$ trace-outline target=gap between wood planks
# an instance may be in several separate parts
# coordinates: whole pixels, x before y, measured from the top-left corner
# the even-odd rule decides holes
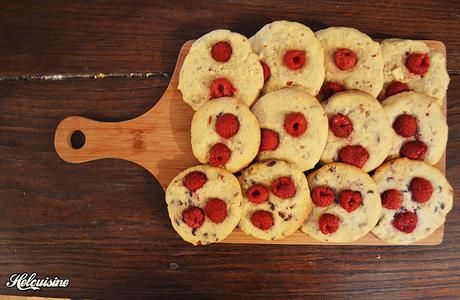
[[[9,76],[0,76],[0,81],[38,81],[42,80],[53,81],[67,80],[80,79],[93,79],[116,78],[160,78],[170,78],[172,73],[164,72],[130,72],[128,73],[98,73],[76,74],[58,74],[36,75]]]

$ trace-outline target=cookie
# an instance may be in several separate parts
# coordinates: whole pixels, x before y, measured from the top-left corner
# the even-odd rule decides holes
[[[262,131],[262,138],[260,150],[257,160],[274,159],[279,159],[288,161],[293,163],[302,171],[313,168],[320,158],[326,143],[328,132],[328,121],[325,112],[317,99],[296,88],[287,88],[280,90],[271,92],[261,97],[252,107],[252,111],[258,120]]]
[[[236,177],[229,172],[220,168],[211,167],[206,165],[200,165],[186,169],[176,176],[171,182],[167,188],[165,195],[168,211],[173,227],[180,236],[186,241],[195,245],[204,245],[221,241],[232,232],[239,222],[241,214],[242,197],[240,185]]]
[[[452,209],[453,201],[453,190],[443,174],[437,169],[421,161],[416,161],[405,158],[399,158],[386,163],[376,170],[373,178],[382,197],[382,210],[378,224],[372,231],[377,237],[388,243],[401,244],[407,244],[424,239],[429,236],[444,223],[447,213]]]
[[[353,28],[343,27],[331,27],[318,31],[315,34],[320,41],[324,50],[325,70],[325,82],[321,95],[322,100],[326,99],[331,96],[330,87],[334,84],[339,84],[341,90],[348,90],[355,89],[364,91],[376,97],[377,97],[381,90],[383,85],[383,58],[379,42],[374,41],[367,35]]]
[[[304,25],[296,22],[280,21],[276,21],[266,25],[255,34],[250,40],[253,51],[259,55],[259,58],[265,67],[266,79],[263,89],[263,94],[286,87],[290,87],[297,86],[308,94],[315,96],[320,89],[324,78],[324,54],[320,43],[311,30]]]
[[[369,94],[359,91],[346,91],[335,94],[327,101],[322,103],[329,120],[329,133],[326,145],[321,157],[321,161],[327,163],[335,161],[339,161],[351,164],[361,168],[365,171],[368,172],[379,166],[385,159],[391,151],[393,134],[388,118],[386,114],[378,100]]]
[[[194,114],[191,125],[191,143],[194,156],[202,163],[208,163],[212,166],[225,168],[231,172],[236,172],[249,165],[250,163],[257,155],[260,143],[260,129],[256,118],[245,104],[234,98],[223,97],[207,102]]]
[[[182,92],[183,100],[195,110],[197,110],[210,99],[221,97],[234,97],[240,99],[249,106],[256,100],[264,83],[263,74],[263,70],[256,54],[253,53],[248,39],[243,35],[225,30],[214,30],[195,41],[192,46],[184,61],[180,72],[179,79],[178,89]]]
[[[439,104],[442,106],[447,88],[450,80],[446,68],[446,59],[441,53],[433,51],[423,41],[418,41],[399,39],[387,39],[380,42],[384,60],[384,88],[381,93],[380,98],[384,98],[401,91],[412,90],[436,98]]]
[[[448,127],[443,112],[436,99],[416,92],[409,91],[396,94],[385,99],[382,103],[383,107],[387,114],[390,122],[393,128],[393,146],[390,154],[390,158],[404,156],[413,159],[423,160],[432,165],[438,162],[442,156],[445,150],[448,138]]]
[[[327,242],[350,242],[358,240],[369,232],[374,227],[378,220],[381,208],[380,203],[380,198],[375,184],[369,175],[356,167],[341,163],[331,163],[323,166],[314,172],[308,175],[308,182],[313,203],[313,209],[310,216],[302,227],[302,231],[316,240]]]
[[[307,181],[303,173],[287,162],[276,160],[267,160],[269,161],[255,163],[243,171],[241,177],[239,178],[243,193],[243,203],[241,219],[239,226],[246,234],[251,235],[257,238],[267,240],[278,240],[290,235],[296,231],[301,225],[311,210],[311,201]]]

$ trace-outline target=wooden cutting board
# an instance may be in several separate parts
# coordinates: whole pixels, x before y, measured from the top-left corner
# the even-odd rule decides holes
[[[194,41],[188,41],[181,48],[172,78],[164,94],[155,106],[144,114],[136,118],[121,122],[101,122],[78,116],[71,116],[60,122],[55,133],[55,149],[59,156],[68,163],[80,163],[103,158],[114,158],[127,160],[138,164],[146,169],[157,179],[164,189],[177,174],[189,167],[200,163],[193,157],[190,141],[190,126],[194,111],[182,101],[181,93],[177,90],[179,73],[185,57]],[[290,236],[278,241],[266,241],[257,239],[247,235],[237,228],[223,241],[227,243],[290,244],[327,244],[314,240],[299,230]],[[426,245],[435,245],[441,243],[443,239],[444,228],[442,225],[432,236],[413,244]],[[387,245],[370,233],[358,241],[348,244],[357,245]],[[84,134],[85,142],[81,148],[76,149],[72,146],[71,137],[77,130]],[[446,51],[444,43],[436,41],[425,41],[431,48],[445,55]],[[436,167],[445,173],[445,153]],[[444,101],[444,110],[446,106]]]

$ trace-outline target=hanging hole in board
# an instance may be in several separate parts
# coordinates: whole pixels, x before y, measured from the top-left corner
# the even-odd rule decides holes
[[[71,147],[74,149],[78,149],[82,148],[85,144],[86,139],[84,133],[81,131],[80,130],[76,130],[71,134],[70,141]]]

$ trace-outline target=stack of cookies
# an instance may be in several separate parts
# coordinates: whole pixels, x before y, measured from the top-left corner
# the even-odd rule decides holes
[[[354,28],[332,27],[314,33],[307,27],[297,22],[277,21],[265,26],[249,39],[240,34],[224,30],[212,31],[194,42],[181,69],[178,88],[187,104],[196,111],[191,124],[191,140],[193,155],[203,164],[183,171],[168,186],[166,194],[169,215],[174,228],[185,241],[202,245],[221,241],[237,227],[247,234],[263,240],[283,239],[299,229],[314,239],[325,242],[353,242],[371,232],[387,243],[406,244],[426,238],[445,222],[445,217],[452,207],[453,191],[443,174],[433,166],[440,160],[446,148],[448,128],[442,108],[449,80],[444,56],[420,41],[393,39],[377,42]]]

